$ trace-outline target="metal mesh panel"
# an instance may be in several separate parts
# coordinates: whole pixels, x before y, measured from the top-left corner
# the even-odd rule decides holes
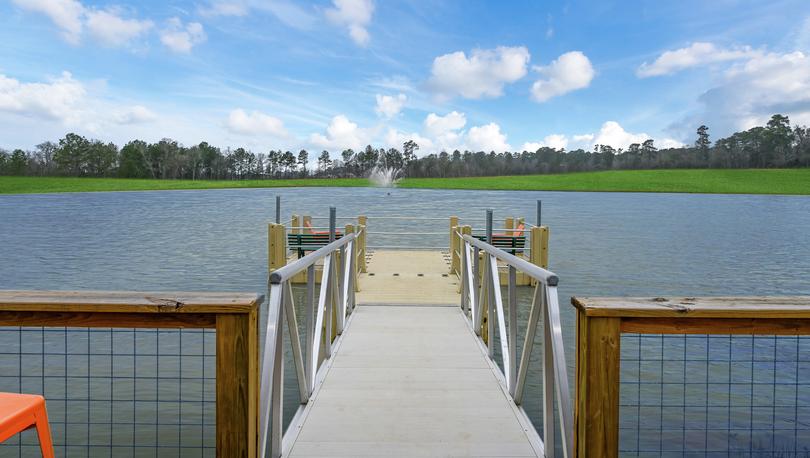
[[[744,456],[753,457],[810,456],[810,337],[781,336],[701,335],[651,335],[623,334],[621,341],[620,433],[620,455],[625,456]]]
[[[159,456],[215,457],[215,400],[216,336],[213,330],[69,328],[0,328],[0,391],[45,395],[56,456],[79,456],[152,457]],[[36,434],[29,430],[0,444],[0,456],[40,456]]]

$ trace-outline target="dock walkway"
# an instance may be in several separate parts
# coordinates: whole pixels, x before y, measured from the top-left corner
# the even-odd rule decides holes
[[[291,456],[534,456],[538,454],[527,434],[531,425],[525,424],[497,377],[483,347],[479,345],[459,308],[449,307],[458,304],[457,277],[447,274],[449,267],[439,252],[378,252],[371,254],[367,274],[362,275],[363,289],[357,295],[357,304],[322,382],[313,392],[291,449]]]

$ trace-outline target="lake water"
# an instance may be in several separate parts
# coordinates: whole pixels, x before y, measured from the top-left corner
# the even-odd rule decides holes
[[[533,223],[537,198],[543,201],[543,224],[551,227],[550,268],[560,276],[560,296],[566,346],[573,349],[573,312],[568,302],[571,295],[638,295],[642,296],[697,295],[810,295],[810,198],[794,196],[705,195],[418,190],[361,188],[270,189],[25,195],[0,196],[0,289],[57,289],[266,291],[266,225],[274,216],[275,196],[282,196],[283,221],[293,213],[327,217],[330,204],[337,207],[338,216],[370,215],[369,231],[396,231],[415,230],[409,221],[377,219],[373,216],[459,216],[461,221],[483,229],[485,208],[495,209],[496,228],[506,216],[524,216]],[[147,355],[178,354],[186,347],[203,345],[184,330],[184,345],[176,337],[128,333],[76,331],[54,335],[42,332],[35,337],[43,342],[65,340],[65,348],[89,349],[118,338],[145,343]],[[369,235],[368,245],[446,246],[448,221],[425,222],[419,230],[439,232],[443,235],[405,237]],[[93,438],[112,434],[86,429],[87,441],[76,446],[78,454],[95,443]],[[0,367],[0,384],[19,378],[16,369],[11,373]],[[0,360],[0,366],[24,365],[25,358]],[[6,339],[2,346],[18,353],[22,344]],[[212,408],[206,404],[204,383],[192,396],[202,396],[202,408]],[[211,432],[204,417],[194,434]],[[44,357],[38,372],[44,375],[52,365]],[[202,371],[213,356],[199,355]],[[574,352],[568,351],[569,372],[573,374]],[[535,418],[540,409],[527,404],[528,412]],[[85,417],[94,417],[91,403],[87,403]],[[141,437],[137,421],[131,435]],[[205,412],[186,415],[197,421]],[[184,434],[180,430],[177,447],[182,447]],[[138,394],[137,386],[124,389]],[[151,449],[142,455],[156,456]],[[94,366],[86,359],[87,371]]]

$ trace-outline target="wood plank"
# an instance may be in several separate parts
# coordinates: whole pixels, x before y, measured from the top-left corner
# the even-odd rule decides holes
[[[136,313],[248,313],[262,301],[263,296],[253,293],[225,292],[221,293],[199,292],[141,292],[119,291],[34,291],[0,290],[0,311],[84,312],[103,313],[117,312]]]
[[[32,312],[4,311],[0,310],[0,326],[17,326],[74,327],[129,328],[214,328],[216,324],[216,315],[212,314],[180,313],[173,314],[115,313],[68,312]]]
[[[615,318],[590,317],[581,312],[577,316],[577,336],[576,393],[574,419],[574,455],[581,458],[608,457],[618,457],[619,423],[620,328],[620,319]]]
[[[217,314],[216,333],[217,356],[216,383],[216,429],[217,457],[244,457],[255,458],[257,451],[258,429],[259,376],[258,365],[258,315],[255,309],[251,314]]]
[[[368,273],[360,277],[360,290],[356,295],[356,300],[359,305],[446,305],[459,306],[460,297],[457,291],[460,280],[453,274],[449,274],[450,266],[449,257],[445,258],[443,253],[438,251],[396,250],[376,250],[371,253],[367,268]]]
[[[572,297],[572,304],[588,316],[617,317],[650,317],[697,318],[810,318],[810,296],[771,296],[767,297],[663,297],[659,298],[625,297]]]
[[[768,335],[810,335],[810,319],[739,318],[623,318],[621,324],[622,333],[671,334],[723,334]]]

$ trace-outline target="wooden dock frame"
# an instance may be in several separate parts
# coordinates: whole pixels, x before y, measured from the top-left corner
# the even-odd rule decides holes
[[[216,453],[218,457],[255,458],[257,454],[259,417],[259,363],[258,308],[264,298],[260,295],[243,293],[177,293],[34,291],[12,291],[0,291],[0,326],[28,327],[177,328],[216,328]]]
[[[576,333],[576,396],[574,407],[574,456],[580,458],[618,457],[619,452],[621,333],[643,334],[794,335],[810,335],[810,297],[740,297],[634,298],[621,297],[607,298],[573,298],[572,303],[577,310]]]

